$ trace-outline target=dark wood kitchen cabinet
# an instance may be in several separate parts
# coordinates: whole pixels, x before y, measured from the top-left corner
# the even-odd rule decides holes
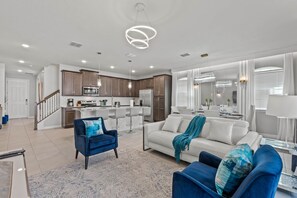
[[[112,78],[112,96],[115,97],[119,97],[121,96],[120,91],[121,86],[120,85],[120,79],[118,78]]]
[[[62,108],[62,126],[65,128],[69,128],[74,126],[74,123],[73,123],[75,119],[75,110],[73,110],[70,108]]]
[[[130,93],[132,94],[129,96],[134,97],[139,97],[140,83],[140,81],[139,80],[136,80],[132,81],[132,88]]]
[[[123,97],[129,97],[129,96],[130,88],[129,90],[128,85],[130,80],[126,79],[120,79],[120,96]]]
[[[82,74],[78,72],[68,71],[63,70],[62,73],[62,95],[65,96],[81,96],[82,94]]]
[[[157,121],[165,120],[169,114],[170,113],[171,103],[171,86],[172,88],[171,81],[171,76],[165,75],[161,75],[159,76],[155,76],[154,79],[154,120]]]
[[[102,97],[107,97],[112,96],[112,78],[110,77],[104,76],[100,76],[101,82],[101,86],[99,90],[99,96]]]
[[[98,74],[97,72],[89,71],[85,70],[81,70],[82,76],[82,83],[83,87],[94,87],[98,86],[97,84]]]
[[[153,78],[149,78],[147,79],[139,80],[139,85],[140,83],[139,88],[139,90],[146,89],[153,89],[154,87],[154,82]]]

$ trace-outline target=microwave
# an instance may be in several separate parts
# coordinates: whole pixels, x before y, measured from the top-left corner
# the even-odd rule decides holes
[[[83,87],[83,95],[86,96],[99,96],[99,87]]]

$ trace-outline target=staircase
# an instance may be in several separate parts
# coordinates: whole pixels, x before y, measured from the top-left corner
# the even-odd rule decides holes
[[[38,123],[42,122],[44,120],[48,117],[50,116],[60,109],[60,90],[57,90],[43,99],[43,100],[37,103],[36,103],[35,107],[34,124],[34,130],[37,130]]]

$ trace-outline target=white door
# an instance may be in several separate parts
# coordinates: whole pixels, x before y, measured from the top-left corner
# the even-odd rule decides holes
[[[28,97],[29,89],[29,81],[25,79],[24,79],[7,78],[7,90],[6,88],[7,94],[7,107],[8,115],[12,118],[21,118],[28,117],[28,112],[29,108],[28,107],[29,101]]]

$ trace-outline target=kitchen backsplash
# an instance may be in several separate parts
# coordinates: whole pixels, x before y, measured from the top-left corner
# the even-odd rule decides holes
[[[82,100],[95,100],[99,106],[100,102],[98,101],[103,100],[105,100],[106,98],[107,102],[106,105],[109,106],[113,105],[111,104],[112,100],[114,104],[114,102],[120,102],[121,105],[130,105],[130,100],[135,100],[135,104],[138,105],[139,105],[139,98],[131,97],[96,97],[77,96],[61,96],[60,99],[61,99],[60,101],[61,107],[66,107],[67,105],[67,99],[72,98],[74,99],[74,106],[76,106],[77,102],[77,101]]]

